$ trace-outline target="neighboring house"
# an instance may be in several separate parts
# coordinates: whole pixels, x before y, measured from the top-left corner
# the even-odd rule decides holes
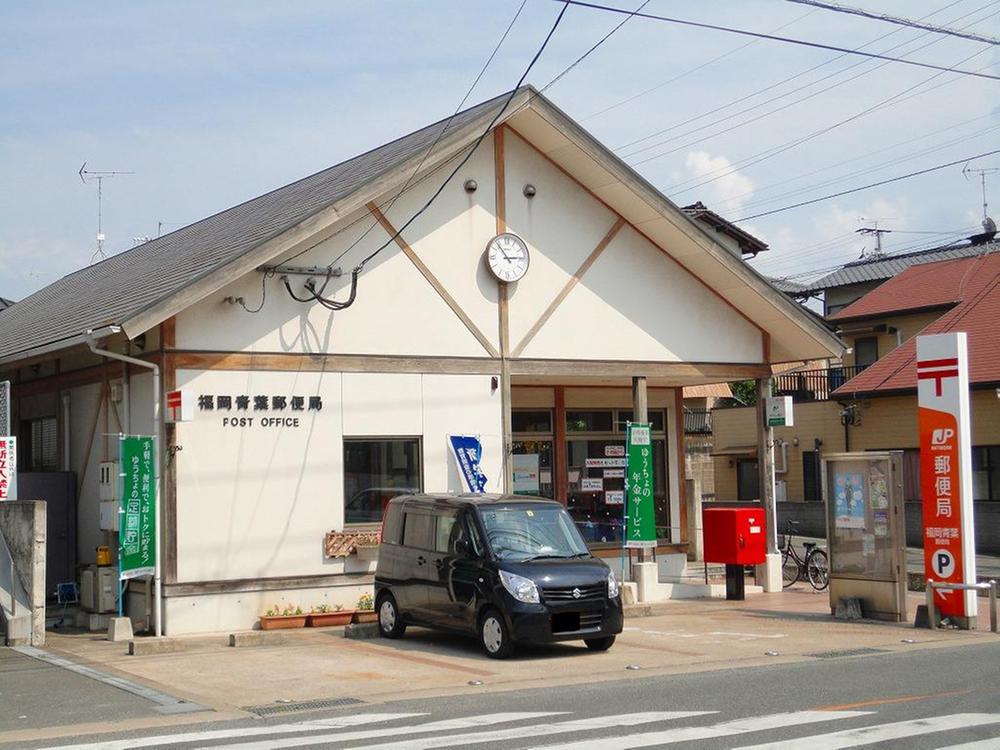
[[[49,522],[73,519],[65,535],[50,535],[50,549],[63,548],[69,570],[46,565],[63,582],[95,559],[95,546],[115,543],[100,514],[100,474],[113,477],[118,433],[163,434],[162,613],[168,634],[244,629],[274,603],[353,605],[371,587],[373,562],[355,552],[359,537],[371,538],[385,498],[400,490],[463,491],[463,473],[450,448],[452,437],[479,437],[488,491],[536,493],[563,502],[598,555],[621,558],[624,425],[647,408],[657,562],[686,560],[688,524],[684,459],[686,388],[770,375],[775,363],[841,356],[842,342],[723,245],[724,234],[684,213],[537,91],[528,87],[491,101],[60,279],[0,315],[0,378],[14,380],[12,406],[24,437],[54,429],[54,461],[70,480],[66,497],[35,493],[43,470],[20,477],[26,496],[46,497]],[[158,365],[164,391],[182,390],[196,401],[192,419],[164,425],[154,418],[153,378],[141,363]],[[417,520],[406,528],[417,545],[435,551],[450,537]],[[144,586],[129,587],[126,611],[145,620]],[[109,357],[110,351],[143,360],[130,366]],[[355,286],[350,273],[370,257]]]
[[[1000,242],[994,239],[995,231],[988,231],[969,238],[967,242],[897,255],[888,254],[871,255],[845,265],[835,271],[807,284],[800,285],[784,280],[773,282],[784,291],[800,296],[822,296],[824,303],[824,315],[828,317],[856,301],[880,285],[912,266],[946,260],[977,256],[985,252],[1000,250]]]
[[[977,532],[981,542],[1000,552],[1000,327],[1000,255],[984,244],[976,256],[912,266],[829,317],[849,349],[842,366],[778,376],[778,391],[796,396],[794,427],[775,429],[777,494],[790,501],[820,501],[819,460],[824,452],[893,449],[904,450],[904,498],[915,505],[920,499],[916,388],[915,335],[965,331],[969,340],[973,458],[973,496],[978,505],[977,518],[984,518]],[[716,409],[712,415],[716,439],[715,477],[717,497],[722,500],[747,500],[757,495],[753,409]]]
[[[747,232],[706,207],[701,201],[684,207],[682,211],[691,218],[714,231],[719,242],[737,256],[745,259],[755,257],[761,252],[768,250],[768,245]]]

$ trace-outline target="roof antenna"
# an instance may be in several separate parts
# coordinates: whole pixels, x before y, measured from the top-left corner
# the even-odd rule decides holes
[[[986,175],[990,173],[1000,172],[1000,168],[970,169],[968,162],[963,168],[962,173],[968,181],[970,174],[979,174],[981,181],[983,205],[983,218],[982,225],[985,233],[995,233],[997,228],[995,222],[988,214],[988,204],[986,188]]]
[[[98,211],[97,248],[91,259],[92,264],[99,255],[102,260],[105,259],[104,246],[105,237],[102,227],[102,204],[103,180],[120,175],[131,175],[136,173],[129,171],[95,171],[86,169],[87,163],[85,161],[78,172],[78,174],[85,185],[90,180],[96,180],[98,185]]]

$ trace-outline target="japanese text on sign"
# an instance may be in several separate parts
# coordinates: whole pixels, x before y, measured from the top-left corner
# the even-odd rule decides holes
[[[127,579],[154,574],[156,547],[155,510],[156,496],[155,473],[155,445],[153,437],[127,436],[120,439],[120,455],[123,485],[121,514],[122,518],[119,528],[120,562],[121,579]]]
[[[16,499],[16,438],[12,437],[0,436],[0,502]]]

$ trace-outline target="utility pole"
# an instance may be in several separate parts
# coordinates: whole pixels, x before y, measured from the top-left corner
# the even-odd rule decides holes
[[[871,227],[866,226],[856,230],[857,233],[865,235],[875,235],[876,247],[874,253],[863,254],[863,257],[882,257],[883,253],[882,246],[882,234],[891,233],[892,230],[882,229],[878,228],[878,222],[876,219]]]
[[[98,211],[97,248],[92,258],[92,262],[98,255],[102,260],[106,257],[103,249],[105,238],[103,231],[102,222],[103,179],[109,178],[121,175],[131,175],[136,173],[128,171],[95,171],[86,169],[87,163],[85,161],[78,172],[78,174],[85,185],[90,180],[96,180],[98,185]]]

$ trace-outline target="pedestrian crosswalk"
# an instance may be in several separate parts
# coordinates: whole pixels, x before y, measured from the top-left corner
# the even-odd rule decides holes
[[[717,710],[683,710],[580,716],[564,711],[499,712],[443,718],[420,712],[397,713],[381,712],[277,724],[179,731],[175,733],[54,746],[51,750],[124,750],[135,747],[222,748],[229,750],[268,750],[284,748],[328,747],[343,750],[425,750],[460,747],[500,747],[527,750],[629,750],[633,748],[672,747],[702,740],[733,750],[772,750],[802,747],[811,750],[834,750],[923,738],[925,745],[950,750],[983,750],[1000,747],[1000,713],[956,713],[896,721],[881,720],[878,711],[838,710],[808,710],[732,718]]]

